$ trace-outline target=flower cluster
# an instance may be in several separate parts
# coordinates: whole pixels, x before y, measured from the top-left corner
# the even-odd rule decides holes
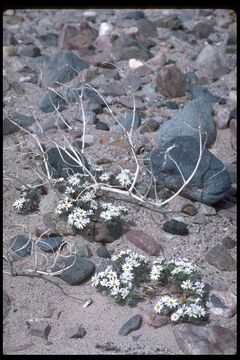
[[[62,177],[54,180],[54,185],[59,191],[64,192],[64,197],[59,202],[55,210],[57,214],[67,216],[67,222],[71,225],[80,230],[85,228],[92,223],[92,220],[98,220],[105,223],[113,223],[120,220],[121,216],[127,213],[127,208],[123,206],[118,206],[115,204],[102,202],[96,190],[91,189],[92,178],[91,178],[90,174],[82,173],[76,173],[69,176],[66,180]],[[99,166],[92,166],[91,172],[97,181],[110,184],[110,185],[123,186],[127,188],[131,183],[133,176],[130,171],[125,169],[121,171],[121,173],[116,176],[109,172],[103,172],[103,167]]]
[[[116,301],[129,304],[130,305],[134,305],[138,298],[139,294],[136,285],[140,284],[141,281],[143,281],[143,275],[148,267],[149,263],[148,259],[144,256],[138,254],[130,250],[122,251],[117,255],[112,257],[113,265],[108,267],[105,271],[100,272],[93,276],[92,280],[93,286],[95,286],[99,292],[104,291],[115,299]]]
[[[182,295],[181,302],[176,298],[172,298],[168,296],[163,296],[156,304],[154,308],[156,313],[171,314],[171,320],[175,322],[180,321],[192,321],[195,319],[203,318],[207,315],[203,305],[205,296],[207,291],[204,283],[196,279],[200,277],[198,268],[194,265],[186,258],[174,260],[170,259],[159,258],[153,262],[150,274],[150,278],[151,280],[163,283],[171,283],[175,285],[178,290],[178,294]]]
[[[44,186],[36,186],[26,185],[28,186],[23,186],[20,192],[20,197],[13,203],[13,207],[21,214],[27,213],[31,211],[37,211],[40,200],[40,195],[44,194],[46,190],[45,190]]]
[[[198,279],[200,277],[198,268],[194,265],[186,258],[176,260],[165,258],[159,258],[151,264],[147,257],[138,254],[130,250],[125,250],[112,257],[113,264],[103,271],[93,276],[92,282],[99,292],[104,292],[111,296],[117,301],[129,304],[135,304],[139,297],[139,289],[144,281],[152,281],[161,285],[170,283],[174,286],[171,294],[163,294],[154,306],[154,311],[160,314],[169,315],[172,322],[194,322],[205,319],[207,315],[205,307],[206,285]]]

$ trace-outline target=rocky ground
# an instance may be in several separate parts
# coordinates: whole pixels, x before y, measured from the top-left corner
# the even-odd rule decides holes
[[[200,170],[207,173],[191,189],[191,197],[177,196],[161,211],[155,211],[115,195],[117,203],[126,205],[130,211],[124,220],[123,233],[114,241],[109,233],[89,241],[57,218],[51,219],[52,235],[76,246],[80,266],[69,275],[83,277],[79,285],[71,286],[71,280],[53,276],[11,276],[6,258],[3,263],[3,309],[4,313],[3,354],[232,354],[236,353],[236,152],[236,16],[233,11],[221,9],[209,10],[156,9],[134,10],[103,9],[89,10],[7,10],[3,17],[3,134],[3,240],[4,254],[8,253],[15,271],[21,273],[33,267],[33,256],[24,244],[30,235],[33,240],[50,225],[45,216],[56,206],[56,194],[50,189],[40,196],[39,208],[26,215],[19,214],[13,207],[23,184],[30,184],[40,178],[34,169],[41,169],[42,157],[35,140],[39,139],[44,151],[64,141],[64,137],[77,146],[82,144],[83,125],[81,109],[75,99],[77,88],[83,79],[104,95],[122,125],[128,130],[132,122],[132,92],[136,97],[136,114],[133,126],[133,137],[142,171],[137,184],[139,191],[146,190],[148,178],[143,162],[152,150],[159,148],[161,152],[172,137],[191,135],[191,148],[184,158],[180,156],[178,162],[184,173],[194,168],[195,131],[200,121],[208,136]],[[158,255],[175,258],[187,257],[200,268],[203,280],[209,285],[211,292],[208,303],[209,321],[197,326],[157,322],[149,312],[156,300],[147,296],[135,307],[117,305],[113,299],[96,292],[88,277],[94,267],[96,271],[110,262],[109,258],[127,247],[154,260]],[[119,166],[135,172],[135,164],[120,127],[114,120],[103,102],[92,92],[86,91],[86,97],[83,101],[87,119],[85,139],[85,156],[93,163],[103,164],[107,170],[119,170]],[[159,183],[159,196],[163,198],[169,193],[165,185],[173,189],[179,185],[176,170],[169,167],[165,183],[162,179],[164,167],[156,155],[154,173]],[[55,258],[43,251],[38,259],[40,271],[49,269]],[[17,240],[22,241],[23,253],[9,251],[10,241],[15,235],[24,235]],[[184,232],[170,228],[168,221],[174,219],[184,224]],[[126,336],[122,335],[120,329],[132,317],[132,328]],[[107,62],[111,62],[128,72],[129,89],[122,71]],[[87,279],[81,272],[85,265],[89,271]],[[28,134],[12,123],[9,118],[33,135]],[[89,298],[92,303],[83,306]]]

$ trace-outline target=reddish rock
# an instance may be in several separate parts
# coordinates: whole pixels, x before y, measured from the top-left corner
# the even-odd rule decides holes
[[[30,327],[30,333],[32,336],[36,336],[41,337],[47,339],[48,337],[49,331],[50,333],[51,328],[49,324],[45,319],[41,318],[33,318],[35,319],[30,319],[29,323]]]
[[[156,314],[153,310],[147,309],[142,309],[141,314],[144,321],[149,325],[155,327],[153,328],[158,328],[167,324],[170,322],[169,317],[164,315]]]
[[[86,331],[83,327],[82,325],[76,325],[67,330],[67,336],[70,338],[81,338],[85,336],[87,332]]]
[[[236,313],[237,309],[237,299],[236,295],[229,291],[221,291],[212,290],[209,294],[209,300],[206,305],[208,306],[209,310],[210,313],[227,318],[233,317]]]
[[[144,251],[148,254],[150,255],[159,256],[162,249],[161,244],[141,230],[129,230],[125,235],[125,239],[126,241],[130,241],[132,243],[137,247]]]
[[[176,65],[172,64],[168,66],[166,66],[162,69],[160,71],[156,78],[156,83],[157,87],[162,94],[169,98],[173,98],[182,97],[185,95],[186,86],[186,82],[185,77],[181,70],[180,70]]]
[[[80,25],[80,27],[78,28],[69,24],[66,24],[63,28],[59,41],[59,49],[63,49],[65,48],[69,50],[71,50],[90,49],[93,45],[94,41],[97,36],[97,31],[89,25],[89,23],[85,21],[83,21]]]

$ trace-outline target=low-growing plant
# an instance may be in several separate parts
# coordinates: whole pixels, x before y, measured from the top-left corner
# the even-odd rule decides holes
[[[154,311],[158,314],[168,315],[172,322],[196,322],[202,320],[206,320],[207,314],[205,303],[206,296],[208,292],[206,284],[201,281],[199,269],[186,258],[176,260],[165,258],[159,258],[152,263],[148,258],[128,249],[112,257],[112,266],[108,266],[105,271],[102,271],[92,277],[92,285],[96,287],[97,291],[102,292],[114,298],[120,304],[136,305],[140,298],[140,290],[143,283],[152,281],[155,285],[160,287],[170,284],[174,285],[174,294],[160,294],[160,298],[154,306]]]

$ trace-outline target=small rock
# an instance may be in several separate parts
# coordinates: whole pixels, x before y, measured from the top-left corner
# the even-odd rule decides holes
[[[226,108],[221,108],[223,109],[219,109],[219,111],[218,111],[215,119],[216,127],[219,129],[224,130],[222,129],[227,129],[228,127],[230,114],[230,110]]]
[[[95,266],[93,262],[84,258],[77,256],[70,256],[68,257],[59,259],[54,265],[52,268],[53,273],[58,271],[63,270],[58,276],[63,280],[69,284],[73,286],[78,285],[89,279],[90,277],[93,273],[95,269]]]
[[[49,32],[49,33],[44,34],[39,36],[39,39],[44,46],[49,47],[57,47],[59,39],[59,35],[54,33]]]
[[[229,46],[236,45],[237,43],[237,37],[236,33],[230,33],[228,37],[226,45]]]
[[[224,55],[222,54],[221,50],[211,45],[206,45],[202,50],[198,56],[196,60],[196,64],[199,69],[200,70],[204,70],[207,74],[211,80],[216,80],[221,76],[226,74],[229,72]]]
[[[149,325],[155,327],[153,328],[158,328],[164,326],[169,323],[169,317],[164,315],[157,314],[152,310],[148,309],[147,311],[146,309],[141,311],[142,319]]]
[[[235,106],[235,108],[231,110],[229,116],[229,120],[233,119],[231,118],[237,119],[237,109]]]
[[[163,68],[162,68],[156,78],[156,85],[160,92],[167,97],[172,98],[176,98],[181,97],[185,95],[186,85],[186,80],[184,75],[180,69],[175,65],[170,65]]]
[[[45,319],[41,318],[34,318],[29,320],[30,330],[30,335],[35,336],[41,337],[47,339],[51,328],[49,324]]]
[[[209,216],[214,215],[216,215],[216,209],[214,207],[206,205],[206,204],[201,203],[197,203],[196,205],[198,210],[198,213],[201,214]]]
[[[175,338],[180,348],[185,354],[190,355],[231,355],[236,354],[236,337],[234,333],[230,330],[221,326],[217,325],[204,326],[200,326],[189,324],[180,324],[174,326],[173,330]]]
[[[170,30],[175,30],[182,29],[182,23],[179,16],[178,15],[174,15],[170,14],[168,15],[164,15],[160,17],[153,21],[154,25],[158,27],[161,27],[166,28]]]
[[[134,104],[131,97],[126,96],[126,97],[123,96],[118,99],[118,103],[130,109],[132,109],[134,108]],[[146,106],[141,96],[136,96],[135,101],[135,109],[138,110],[146,110]]]
[[[76,325],[67,330],[67,336],[70,338],[81,338],[85,336],[87,332],[86,331],[82,325]]]
[[[163,228],[163,230],[169,233],[173,234],[184,235],[188,235],[189,231],[188,232],[187,226],[185,223],[178,221],[174,219],[172,219],[164,223]]]
[[[76,76],[83,70],[88,67],[87,63],[79,58],[75,53],[66,50],[62,50],[52,57],[45,67],[44,72],[44,78],[47,86],[51,87],[55,87],[59,86],[58,82],[61,83],[66,83],[72,80]]]
[[[92,254],[91,250],[88,245],[87,242],[86,242],[81,239],[81,243],[80,241],[77,241],[75,247],[76,251],[76,255],[80,256],[81,257],[89,258]]]
[[[196,99],[200,97],[203,97],[205,100],[206,101],[210,103],[215,103],[220,101],[220,97],[214,95],[205,87],[192,87],[191,90],[192,95],[193,99]]]
[[[183,206],[181,210],[184,213],[188,215],[192,216],[196,215],[198,211],[194,205],[190,204],[187,204]]]
[[[133,114],[132,112],[128,112],[125,117],[119,117],[118,120],[125,129],[126,131],[130,131],[131,127],[133,127],[133,129],[137,129],[140,125],[141,122],[140,117],[136,111],[135,115],[133,120]]]
[[[110,34],[112,33],[113,29],[113,27],[110,23],[106,22],[102,22],[99,27],[99,36],[111,35]]]
[[[56,111],[57,108],[59,112],[65,110],[67,104],[65,100],[61,94],[58,94],[52,91],[49,91],[44,97],[41,102],[39,109],[43,111],[43,112],[48,113]]]
[[[140,61],[135,59],[130,59],[129,62],[129,67],[133,69],[137,69],[143,66],[144,65],[143,62]]]
[[[84,112],[85,120],[86,124],[87,124],[91,125],[96,123],[96,113],[92,111],[86,110]],[[76,120],[82,122],[83,122],[83,115],[81,110],[79,111],[78,111],[75,117]]]
[[[109,258],[110,260],[111,256],[106,246],[102,245],[100,245],[97,249],[96,251],[98,255],[99,256],[103,258]]]
[[[222,271],[232,271],[236,270],[236,261],[226,249],[223,245],[219,244],[211,248],[207,253],[205,258],[207,262]]]
[[[16,113],[13,113],[15,114],[9,116],[9,118],[4,118],[3,121],[3,135],[7,135],[11,134],[20,130],[20,128],[12,122],[11,122],[10,118],[11,119],[20,126],[26,129],[30,127],[34,122],[35,124],[35,119],[32,117]]]
[[[97,130],[109,131],[110,130],[108,125],[106,123],[99,121],[98,121],[95,127]]]
[[[128,60],[133,58],[145,61],[149,59],[151,55],[150,51],[145,47],[139,44],[137,40],[133,38],[133,37],[126,34],[124,34],[117,37],[113,40],[112,47],[112,51],[113,55],[116,60],[117,61],[124,60]]]
[[[25,91],[22,85],[17,81],[13,81],[11,84],[12,87],[16,93],[16,94],[21,95],[22,95],[26,92]]]
[[[3,291],[3,321],[6,318],[10,310],[11,306],[11,302],[9,298],[9,297],[5,291]]]
[[[196,23],[192,29],[192,31],[197,39],[201,39],[206,38],[204,39],[208,38],[209,34],[212,32],[213,28],[212,24],[207,23],[207,22],[200,21]]]
[[[225,246],[226,249],[233,249],[236,245],[237,247],[237,241],[233,240],[230,236],[226,236],[228,237],[223,238],[222,242],[223,246]]]
[[[40,47],[38,47],[34,45],[30,44],[26,46],[20,50],[19,55],[21,56],[32,57],[36,57],[41,56],[41,52],[39,48]]]
[[[105,224],[98,222],[96,222],[94,228],[93,234],[91,240],[102,243],[110,243],[116,240],[122,235],[123,229],[121,222],[117,222],[114,224]]]
[[[145,125],[141,128],[140,133],[143,134],[147,132],[153,132],[158,130],[160,125],[159,121],[158,121],[153,118],[151,118],[151,119],[147,121]]]
[[[144,251],[148,254],[150,255],[159,256],[162,249],[162,248],[161,244],[149,235],[147,235],[144,231],[140,230],[130,230],[124,235],[125,241],[129,241],[135,245],[137,247]]]
[[[179,108],[179,106],[176,102],[172,101],[167,101],[167,103],[166,101],[164,105],[169,109],[174,110],[175,110]]]
[[[126,87],[123,86],[123,84],[119,84],[119,82],[115,83],[109,83],[102,86],[102,93],[106,96],[113,96],[113,97],[125,95],[127,94],[127,90]]]
[[[137,330],[141,327],[142,321],[142,317],[138,314],[137,314],[132,317],[126,322],[123,325],[118,332],[118,335],[122,336],[126,336],[127,335],[131,332],[135,330]]]
[[[209,300],[206,304],[209,309],[210,313],[212,313],[219,316],[223,316],[225,318],[229,318],[233,317],[236,313],[237,309],[237,300],[236,295],[229,291],[221,291],[211,290],[209,293]]]
[[[26,237],[23,235],[16,235],[12,237],[9,242],[10,249],[20,256],[23,257],[30,256],[31,254],[31,250],[32,244],[30,240]]]
[[[121,20],[119,21],[128,19],[133,20],[137,20],[141,19],[145,17],[145,15],[143,11],[135,10],[131,10],[133,11],[124,11],[119,14],[118,19]]]
[[[39,248],[43,251],[47,253],[54,253],[60,246],[64,241],[62,237],[50,237],[46,239],[41,239],[37,241],[37,244]]]

